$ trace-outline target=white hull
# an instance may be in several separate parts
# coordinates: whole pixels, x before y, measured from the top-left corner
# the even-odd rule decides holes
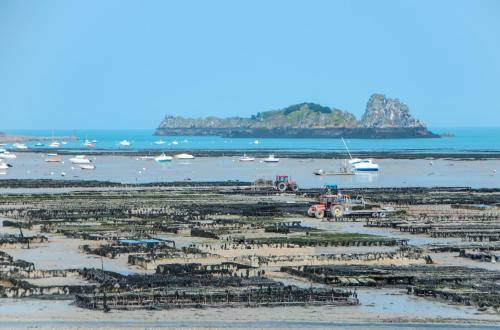
[[[14,154],[7,152],[3,152],[5,153],[0,153],[0,159],[14,159],[18,157]]]
[[[173,157],[164,155],[163,153],[162,155],[155,158],[155,161],[159,163],[164,163],[171,162],[173,159]]]
[[[375,163],[370,159],[353,159],[349,161],[349,162],[352,167],[352,171],[359,172],[374,172],[379,171],[379,165]]]
[[[79,164],[78,166],[83,170],[91,170],[95,169],[95,166],[91,164]]]
[[[175,156],[176,159],[183,160],[190,160],[196,158],[193,155],[189,154],[179,154]]]
[[[279,158],[275,158],[274,155],[271,155],[267,158],[263,159],[264,162],[269,163],[276,163],[280,161],[280,159]]]
[[[81,155],[83,156],[76,156],[72,158],[68,159],[74,164],[89,164],[92,162],[88,159],[84,157],[86,156]]]

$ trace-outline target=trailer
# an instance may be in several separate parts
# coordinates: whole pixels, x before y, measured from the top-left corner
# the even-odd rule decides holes
[[[352,198],[339,192],[336,185],[332,184],[330,185],[325,185],[325,193],[320,196],[318,202],[310,206],[307,212],[308,216],[320,219],[333,217],[337,218],[350,216],[353,217],[384,217],[395,212],[394,208],[388,207],[381,207],[378,205],[366,202],[363,197]]]

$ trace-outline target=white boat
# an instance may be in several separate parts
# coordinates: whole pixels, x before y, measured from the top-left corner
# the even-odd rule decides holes
[[[89,164],[92,162],[84,155],[79,155],[69,159],[73,164]]]
[[[248,156],[245,154],[244,153],[243,157],[240,158],[239,161],[244,162],[248,162],[255,161],[255,158],[253,157]]]
[[[178,141],[175,140],[170,143],[173,145],[178,145],[179,144]]]
[[[275,157],[274,154],[270,154],[267,158],[263,159],[264,162],[269,163],[276,163],[280,161],[280,159]]]
[[[8,164],[1,162],[0,163],[0,170],[5,170],[12,166],[9,166]]]
[[[95,144],[93,143],[87,139],[86,139],[83,144],[86,147],[91,148],[95,146]]]
[[[45,145],[44,144],[40,142],[37,143],[33,146],[37,147],[41,147]]]
[[[185,160],[194,159],[195,157],[193,155],[185,153],[182,153],[175,156],[176,159]]]
[[[5,151],[4,149],[4,151],[0,153],[0,159],[14,159],[18,157],[14,154],[8,151]]]
[[[131,145],[130,141],[127,140],[123,140],[118,143],[122,146],[129,146]]]
[[[355,172],[362,171],[379,171],[379,165],[375,163],[374,164],[372,159],[362,159],[356,158],[350,160],[349,163],[351,166],[352,171],[357,171]]]
[[[79,167],[83,170],[91,170],[95,169],[95,165],[91,164],[78,164]]]
[[[16,143],[12,145],[17,149],[28,149],[28,147],[24,144],[20,143]]]
[[[155,156],[155,161],[159,163],[163,163],[170,162],[173,160],[173,157],[165,155],[166,154],[161,154],[160,156],[156,157]]]
[[[48,146],[52,148],[56,148],[60,147],[60,143],[58,141],[55,141],[51,142]]]
[[[166,142],[160,139],[160,140],[155,141],[154,144],[158,145],[162,145],[166,143]]]
[[[255,140],[254,139],[253,144],[257,145],[261,143],[259,140]]]
[[[341,138],[344,145],[348,153],[350,158],[349,163],[353,172],[361,172],[378,171],[379,169],[379,165],[375,163],[374,164],[372,159],[367,159],[353,158],[343,138]]]
[[[66,145],[68,143],[66,141],[62,141],[61,144]]]

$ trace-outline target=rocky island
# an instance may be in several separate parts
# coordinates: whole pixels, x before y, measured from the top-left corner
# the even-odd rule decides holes
[[[260,112],[248,118],[237,117],[223,118],[214,117],[198,118],[189,118],[167,115],[156,130],[154,135],[162,135],[175,136],[180,135],[217,136],[237,138],[335,138],[343,137],[350,138],[436,138],[440,136],[428,130],[423,122],[412,117],[408,106],[397,99],[391,99],[382,94],[373,94],[367,103],[366,110],[361,119],[357,120],[352,113],[335,108],[326,107],[315,103],[302,103],[290,106],[283,109]]]

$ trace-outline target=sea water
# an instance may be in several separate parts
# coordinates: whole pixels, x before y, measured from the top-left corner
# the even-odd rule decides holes
[[[83,145],[85,139],[98,141],[93,149],[106,150],[144,150],[148,149],[163,150],[280,150],[317,152],[322,151],[334,151],[345,152],[341,139],[309,139],[301,138],[297,139],[285,138],[227,138],[212,136],[154,136],[154,130],[96,130],[92,129],[82,130],[0,130],[12,134],[42,136],[77,136],[79,141],[68,141],[66,145],[61,145],[59,149],[87,149]],[[447,153],[471,153],[500,152],[500,128],[430,128],[433,133],[452,133],[454,137],[434,138],[402,139],[347,139],[346,141],[351,151],[386,151],[412,153],[424,152]],[[131,146],[123,146],[118,143],[123,140],[131,141]],[[35,148],[35,141],[26,143],[31,148]],[[155,141],[164,140],[165,144],[155,144]]]

